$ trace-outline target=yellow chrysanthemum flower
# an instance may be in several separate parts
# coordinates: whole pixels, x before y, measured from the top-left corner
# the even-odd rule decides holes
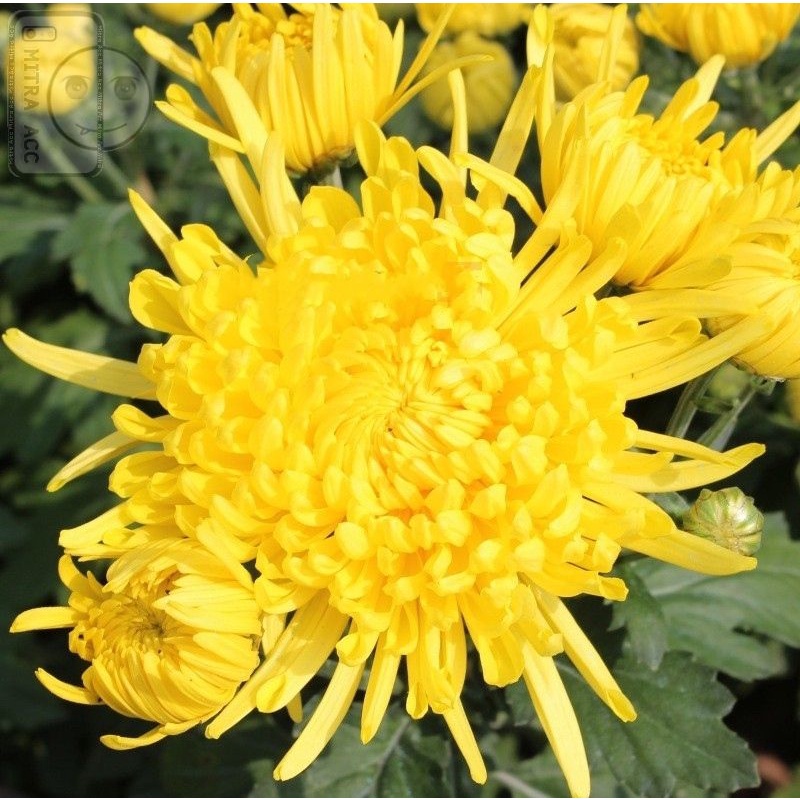
[[[708,285],[707,289],[732,299],[746,297],[749,303],[756,306],[760,315],[768,315],[773,322],[771,330],[737,354],[737,361],[757,374],[778,379],[800,379],[800,168],[793,172],[781,170],[778,164],[772,163],[759,178],[749,195],[759,201],[760,211],[752,222],[743,229],[736,241],[720,252],[730,259],[731,267],[726,276]],[[713,333],[723,331],[743,319],[743,313],[709,319],[708,326]],[[731,201],[741,203],[741,195]]]
[[[167,102],[156,103],[167,117],[216,143],[240,153],[249,153],[254,172],[261,173],[260,153],[253,143],[262,142],[268,132],[279,131],[285,144],[287,165],[292,172],[324,171],[352,153],[355,124],[364,119],[383,124],[425,86],[460,63],[444,66],[441,71],[414,83],[446,23],[446,14],[429,36],[403,78],[399,80],[404,38],[402,20],[393,35],[386,23],[380,20],[373,4],[343,4],[340,9],[328,3],[302,5],[288,15],[279,4],[262,4],[257,11],[248,4],[236,4],[232,21],[220,24],[213,35],[204,23],[196,25],[191,37],[199,57],[194,57],[167,38],[148,28],[137,29],[135,35],[148,54],[183,78],[198,85],[216,115],[216,119],[200,108],[185,89],[175,84],[167,89]]]
[[[252,579],[241,565],[218,559],[199,543],[185,538],[157,539],[117,560],[109,569],[107,583],[101,584],[90,574],[78,572],[69,556],[62,557],[58,571],[70,594],[68,606],[31,609],[17,616],[11,632],[70,627],[69,649],[91,664],[82,675],[82,686],[67,684],[40,668],[36,674],[45,687],[64,700],[87,704],[105,703],[120,714],[158,723],[156,727],[140,737],[103,736],[104,744],[119,750],[153,743],[169,735],[181,733],[214,715],[229,702],[239,685],[249,678],[259,661],[258,644],[262,635],[261,615],[254,598]],[[153,454],[142,454],[139,460],[150,458]]]
[[[181,25],[189,25],[205,19],[220,7],[221,3],[144,3],[145,7],[155,16],[165,21]]]
[[[483,54],[490,56],[492,60],[470,66],[463,70],[466,93],[467,113],[470,131],[478,133],[499,127],[510,107],[517,85],[517,76],[513,61],[506,48],[500,43],[485,39],[469,31],[459,35],[456,39],[439,43],[429,59],[426,71],[431,72],[462,57]],[[454,117],[453,101],[448,83],[443,77],[422,92],[421,101],[424,113],[438,125],[447,130],[451,128]]]
[[[285,175],[279,138],[267,138],[259,197],[233,153],[219,159],[228,184],[240,182],[240,201],[267,236],[264,264],[251,270],[203,227],[189,227],[179,240],[137,196],[133,205],[178,280],[145,270],[131,284],[131,309],[140,323],[169,335],[164,344],[145,344],[137,364],[55,348],[10,331],[5,340],[18,356],[49,373],[114,394],[157,399],[166,414],[152,418],[128,405],[116,411],[116,431],[63,468],[57,485],[143,441],[158,449],[119,462],[110,483],[124,502],[91,523],[62,533],[62,545],[78,557],[131,556],[178,530],[231,565],[254,562],[256,601],[267,620],[291,615],[266,658],[205,731],[216,738],[253,710],[273,712],[291,703],[332,654],[339,661],[323,698],[274,775],[287,780],[309,765],[334,735],[370,665],[363,706],[362,739],[369,742],[381,723],[403,660],[407,675],[407,712],[416,719],[430,710],[443,716],[477,781],[486,780],[485,767],[460,698],[471,640],[486,683],[501,687],[523,678],[574,796],[589,793],[589,773],[578,724],[553,658],[563,651],[605,703],[624,721],[636,713],[561,599],[585,593],[622,601],[625,583],[607,575],[623,547],[713,575],[751,569],[756,561],[681,531],[646,494],[698,486],[730,475],[764,450],[754,444],[719,453],[687,441],[639,429],[625,413],[626,401],[681,384],[724,360],[753,339],[747,326],[735,325],[710,341],[678,306],[653,322],[646,294],[594,300],[625,256],[619,239],[595,257],[589,239],[545,219],[519,250],[514,248],[515,220],[503,207],[510,192],[530,216],[541,216],[529,191],[513,175],[530,132],[533,82],[525,79],[488,165],[467,154],[463,85],[454,73],[456,115],[452,156],[384,136],[371,124],[360,125],[355,142],[365,174],[359,205],[345,190],[318,185],[300,202]],[[443,192],[439,208],[420,183],[421,165]],[[481,188],[474,199],[467,194],[467,168]]]
[[[534,23],[529,26],[529,37],[538,37],[543,45],[551,42],[554,49],[553,67],[556,95],[559,100],[568,100],[576,96],[579,92],[597,81],[604,44],[611,21],[613,9],[607,5],[589,3],[569,4],[548,5],[549,17],[543,17],[539,11],[534,17]],[[618,44],[614,65],[609,77],[612,90],[621,90],[625,88],[639,69],[639,38],[633,22],[626,16],[623,34]],[[547,19],[546,30],[539,30],[537,25]]]
[[[510,32],[529,20],[531,5],[527,3],[457,3],[452,14],[447,22],[445,29],[450,35],[470,31],[485,37],[496,37]],[[432,31],[440,24],[446,7],[440,3],[416,3],[417,20],[424,31]]]
[[[658,39],[671,48],[689,53],[696,63],[701,64],[718,54],[723,56],[728,67],[737,68],[759,63],[771,55],[777,45],[788,37],[800,14],[800,6],[796,4],[768,3],[676,3],[672,4],[643,4],[635,21],[643,33]]]
[[[624,92],[613,92],[608,82],[627,18],[622,7],[618,7],[603,48],[597,82],[560,107],[556,100],[554,66],[555,48],[545,47],[539,35],[528,37],[530,63],[542,65],[536,100],[537,131],[542,158],[541,179],[546,207],[558,207],[562,219],[574,218],[579,232],[588,236],[599,250],[613,237],[622,237],[628,245],[626,260],[614,281],[634,288],[669,289],[677,287],[701,287],[725,275],[729,268],[727,260],[719,257],[720,251],[737,238],[740,231],[762,214],[764,201],[744,188],[757,179],[759,168],[800,123],[800,102],[792,107],[761,133],[744,128],[727,142],[721,132],[701,138],[717,113],[717,104],[709,100],[723,65],[722,57],[713,58],[679,89],[658,117],[637,111],[649,81],[646,75],[635,79]],[[539,30],[543,30],[541,7],[537,12]],[[580,185],[571,177],[577,173],[584,177]]]

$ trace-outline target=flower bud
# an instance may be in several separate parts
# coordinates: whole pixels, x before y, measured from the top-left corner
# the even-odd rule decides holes
[[[742,555],[752,555],[760,548],[763,525],[763,515],[756,507],[752,498],[747,496],[736,486],[716,491],[703,489],[695,502],[683,516],[683,526],[685,530]]]

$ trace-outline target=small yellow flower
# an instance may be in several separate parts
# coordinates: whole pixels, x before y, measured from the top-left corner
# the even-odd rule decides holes
[[[220,7],[221,3],[144,3],[148,11],[160,19],[174,24],[185,25],[193,24],[208,17]]]
[[[788,37],[800,14],[800,6],[796,4],[768,3],[677,3],[673,4],[643,4],[635,21],[643,33],[657,38],[671,48],[689,53],[696,63],[702,64],[717,54],[724,56],[727,68],[737,68],[759,63],[771,55],[777,45]]]
[[[471,32],[465,32],[452,40],[439,43],[428,61],[427,71],[433,71],[464,56],[483,54],[491,56],[492,60],[467,67],[463,69],[466,92],[467,114],[470,130],[477,133],[486,131],[499,126],[511,104],[517,84],[517,76],[512,59],[505,47],[500,43],[485,39]],[[454,117],[453,101],[448,83],[443,77],[422,92],[421,97],[422,106],[427,116],[442,128],[450,130]]]
[[[589,774],[580,729],[553,658],[563,651],[603,701],[624,721],[636,713],[562,599],[585,593],[619,601],[627,594],[623,581],[608,574],[623,548],[714,575],[753,569],[756,561],[679,530],[648,494],[689,488],[728,477],[764,450],[755,444],[722,453],[640,428],[625,414],[626,402],[679,384],[722,362],[752,337],[741,325],[707,341],[695,318],[677,308],[654,319],[640,295],[595,300],[594,294],[618,269],[625,247],[618,239],[596,256],[588,239],[547,219],[517,247],[514,218],[504,207],[510,193],[528,216],[540,216],[533,196],[514,174],[530,134],[533,82],[526,78],[488,164],[466,153],[466,102],[459,74],[454,72],[454,131],[451,156],[400,138],[386,140],[372,122],[359,125],[355,144],[364,173],[359,202],[342,189],[317,185],[300,201],[285,174],[280,139],[267,139],[258,195],[230,152],[215,158],[246,212],[266,235],[263,263],[251,269],[204,227],[189,226],[180,239],[135,195],[133,207],[174,271],[175,280],[148,269],[131,284],[131,310],[141,323],[167,335],[164,343],[145,345],[136,364],[55,348],[11,330],[4,339],[17,355],[51,374],[116,394],[157,400],[164,412],[154,418],[127,404],[113,414],[117,430],[64,467],[53,488],[141,443],[152,449],[118,462],[109,484],[123,502],[99,518],[62,534],[61,543],[74,556],[116,558],[114,577],[177,529],[191,548],[201,544],[237,576],[240,562],[255,574],[254,593],[265,626],[282,621],[261,664],[205,730],[215,739],[252,711],[272,712],[290,705],[331,656],[338,662],[328,687],[295,744],[276,767],[275,778],[287,780],[306,768],[326,746],[346,713],[369,666],[360,733],[369,742],[382,722],[401,665],[407,673],[406,709],[413,718],[442,714],[476,781],[486,780],[486,770],[461,698],[471,641],[487,685],[504,686],[523,679],[575,797],[589,794]],[[422,187],[421,168],[440,186],[441,204]],[[468,169],[481,190],[469,193]],[[236,621],[251,619],[249,600]]]
[[[598,80],[602,50],[611,21],[613,8],[605,5],[590,4],[555,4],[547,7],[552,21],[548,27],[554,50],[553,71],[557,99],[566,101],[576,96],[580,91]],[[623,90],[639,69],[639,38],[632,21],[626,17],[623,35],[618,45],[614,67],[610,76],[612,90]],[[536,25],[530,25],[529,35],[536,36],[541,34]]]
[[[155,540],[121,558],[109,568],[107,583],[101,584],[90,574],[79,573],[69,556],[62,557],[58,571],[70,594],[68,606],[32,609],[19,615],[11,627],[12,632],[69,627],[69,649],[91,664],[82,674],[82,686],[69,685],[40,668],[35,674],[47,689],[65,700],[86,704],[105,703],[122,715],[155,722],[158,726],[140,737],[103,736],[104,744],[119,750],[153,743],[168,735],[180,733],[209,718],[227,704],[240,684],[251,676],[259,661],[258,647],[262,634],[261,616],[254,598],[252,581],[245,568],[218,559],[196,541],[168,537]],[[152,453],[130,457],[140,461],[152,459]]]
[[[530,16],[531,6],[527,3],[458,3],[448,21],[445,29],[450,35],[470,31],[485,37],[496,37],[510,32],[526,22]],[[432,31],[440,21],[445,9],[444,4],[430,3],[416,3],[418,23],[426,31]]]
[[[248,155],[254,171],[260,175],[262,146],[268,132],[279,131],[286,146],[286,161],[291,172],[325,171],[352,153],[355,124],[364,119],[384,123],[438,74],[414,83],[437,41],[447,17],[432,31],[403,78],[399,79],[404,39],[402,21],[393,35],[386,23],[379,19],[374,4],[346,4],[340,9],[329,3],[300,5],[288,14],[279,4],[263,4],[256,11],[248,4],[236,4],[233,19],[218,26],[213,35],[203,22],[195,26],[191,37],[199,57],[192,56],[165,37],[146,27],[134,33],[147,52],[182,78],[197,84],[213,109],[216,119],[200,108],[185,89],[175,84],[167,89],[167,102],[156,103],[169,118],[222,146]],[[444,65],[441,74],[461,64]]]

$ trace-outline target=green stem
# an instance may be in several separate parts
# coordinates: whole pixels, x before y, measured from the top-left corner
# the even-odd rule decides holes
[[[680,438],[685,436],[698,409],[698,402],[704,394],[716,370],[711,371],[691,381],[685,386],[667,426],[666,434]]]
[[[106,152],[102,164],[101,173],[108,178],[112,185],[126,198],[131,182],[128,177],[109,156]]]
[[[540,791],[512,774],[501,770],[491,772],[489,777],[492,778],[512,791],[522,795],[523,797],[534,798],[542,798],[550,796]]]
[[[761,128],[764,122],[763,113],[763,96],[761,84],[758,72],[758,64],[740,69],[742,107],[744,120],[750,127]]]
[[[722,450],[727,444],[737,425],[740,415],[756,394],[765,392],[765,385],[763,380],[753,377],[750,382],[740,396],[735,400],[730,409],[719,416],[703,435],[699,437],[698,443],[716,450]],[[774,381],[767,391],[771,392],[774,385]]]
[[[55,168],[60,171],[59,177],[69,184],[82,199],[88,202],[99,202],[103,200],[103,196],[79,171],[73,162],[50,135],[45,126],[42,126],[38,134],[41,141],[45,145],[48,158]]]
[[[340,169],[337,165],[333,170],[321,178],[319,182],[322,185],[332,186],[341,189],[343,188],[342,178]]]

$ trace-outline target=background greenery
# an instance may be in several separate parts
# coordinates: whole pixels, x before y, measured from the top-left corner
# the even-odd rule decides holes
[[[564,795],[566,787],[521,683],[504,691],[485,686],[471,663],[464,700],[488,762],[491,780],[482,788],[471,783],[439,717],[411,723],[402,708],[401,689],[375,741],[366,749],[359,742],[357,704],[321,758],[299,779],[279,786],[271,780],[272,767],[294,737],[289,717],[253,715],[216,743],[193,731],[140,751],[118,753],[100,746],[98,736],[105,732],[139,733],[143,726],[100,708],[74,707],[47,694],[32,674],[39,665],[67,680],[78,680],[84,664],[67,652],[64,632],[13,636],[3,633],[20,610],[67,599],[56,575],[58,531],[83,522],[113,504],[107,488],[108,469],[84,477],[52,496],[43,489],[49,478],[78,451],[110,431],[114,399],[44,377],[1,349],[0,363],[0,794],[91,796],[510,796]],[[644,559],[626,558],[617,567],[632,591],[624,605],[584,599],[570,604],[639,711],[638,722],[619,724],[564,661],[564,677],[582,726],[592,766],[594,795],[723,796],[760,783],[754,750],[764,779],[750,794],[795,793],[789,770],[800,761],[800,728],[797,723],[800,621],[800,509],[796,468],[800,457],[800,425],[788,412],[783,387],[758,395],[744,413],[733,442],[763,441],[769,449],[737,482],[769,514],[757,572],[714,580]],[[132,359],[150,334],[134,323],[127,308],[127,284],[137,269],[165,267],[128,207],[124,187],[135,186],[174,228],[189,222],[207,222],[242,256],[254,252],[209,162],[204,143],[153,112],[139,136],[129,145],[106,155],[113,163],[90,182],[100,199],[84,200],[74,186],[59,178],[18,179],[0,170],[0,328],[18,327],[51,343]],[[716,95],[723,108],[718,124],[730,132],[746,124],[761,128],[800,96],[800,33],[756,71],[725,76]],[[132,28],[146,21],[183,42],[189,30],[154,21],[142,8],[102,6],[107,45],[128,53],[144,68],[160,98],[169,79],[132,39]],[[689,60],[649,41],[644,43],[642,66],[653,78],[649,106],[656,110],[694,69]],[[418,144],[447,142],[413,104],[389,125]],[[662,431],[677,397],[669,393],[634,404],[630,412],[645,426]],[[691,431],[699,435],[725,407],[727,373],[718,380],[716,399]],[[800,141],[795,135],[777,155],[786,167],[800,163]],[[522,65],[524,34],[520,31],[506,41]],[[492,135],[471,142],[479,154],[489,152]],[[305,700],[313,708],[323,681],[313,682]],[[422,36],[412,23],[407,48],[411,54]],[[520,170],[528,179],[536,172],[533,153]],[[360,176],[350,169],[344,180],[354,189]]]

